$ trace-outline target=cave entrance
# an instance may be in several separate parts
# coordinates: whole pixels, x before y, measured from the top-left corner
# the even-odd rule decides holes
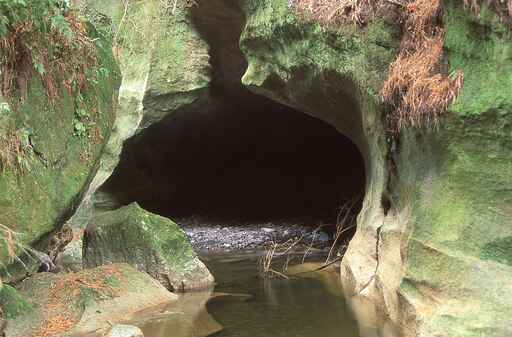
[[[354,143],[327,123],[296,110],[244,90],[235,97],[218,92],[215,106],[205,110],[177,112],[165,120],[149,128],[126,143],[120,164],[102,189],[108,192],[123,205],[135,201],[148,210],[171,218],[198,217],[210,220],[231,222],[270,221],[300,221],[315,224],[335,221],[338,207],[360,199],[364,192],[365,182],[363,158]]]
[[[352,213],[357,214],[360,209],[365,189],[365,165],[363,157],[355,144],[331,125],[306,113],[256,94],[243,87],[241,81],[247,65],[238,43],[245,20],[240,9],[231,1],[215,0],[202,2],[192,8],[191,16],[193,24],[210,47],[211,83],[205,98],[172,113],[160,122],[149,127],[125,143],[120,163],[111,177],[100,190],[121,205],[135,201],[149,211],[177,220],[194,217],[209,222],[236,224],[264,222],[300,223],[315,226],[335,223],[341,206],[350,204]],[[347,98],[339,107],[339,114],[347,116],[360,116],[359,107]]]

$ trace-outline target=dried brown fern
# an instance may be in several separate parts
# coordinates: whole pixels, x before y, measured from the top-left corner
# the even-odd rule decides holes
[[[409,3],[405,8],[405,16],[404,25],[405,31],[397,58],[390,66],[388,77],[381,91],[382,100],[393,107],[389,122],[393,131],[397,132],[406,127],[433,127],[437,126],[440,116],[458,95],[463,83],[463,74],[459,70],[451,78],[444,72],[441,66],[443,58],[444,31],[441,26],[442,4],[440,0],[416,0]]]
[[[21,140],[20,135],[13,131],[9,131],[5,136],[0,136],[0,175],[4,174],[7,170],[11,170],[16,174],[25,174],[29,169],[29,162],[30,150],[29,145],[24,146]]]
[[[316,21],[330,24],[352,22],[361,26],[374,19],[377,8],[385,2],[392,3],[401,9],[401,22],[403,35],[397,58],[390,66],[388,77],[380,93],[383,102],[392,106],[392,111],[389,116],[389,123],[392,131],[397,132],[406,127],[436,127],[441,115],[459,94],[463,83],[463,74],[458,71],[450,77],[443,66],[443,50],[444,32],[441,19],[443,9],[441,0],[414,0],[410,1],[384,0],[290,0],[290,4],[302,13],[307,13]]]
[[[331,24],[354,23],[360,25],[367,23],[373,19],[376,11],[377,0],[294,0],[290,0],[289,4],[300,12],[306,15],[315,21],[327,24]]]
[[[72,11],[64,17],[73,37],[67,36],[57,28],[51,29],[49,33],[44,33],[38,30],[30,20],[17,23],[11,30],[7,36],[0,38],[0,93],[7,98],[12,97],[17,88],[22,99],[26,98],[28,91],[28,83],[31,77],[35,74],[39,75],[48,98],[53,102],[59,95],[59,89],[62,84],[71,93],[80,94],[87,85],[86,75],[90,68],[97,65],[97,57],[94,42],[89,38],[84,23]]]

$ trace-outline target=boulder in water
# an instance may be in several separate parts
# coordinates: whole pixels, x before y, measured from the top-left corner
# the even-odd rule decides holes
[[[93,218],[85,231],[83,252],[84,266],[93,267],[111,263],[128,263],[140,271],[146,272],[171,291],[182,291],[204,289],[213,286],[214,279],[207,268],[198,258],[192,248],[185,233],[171,220],[148,212],[142,209],[136,202],[113,211],[102,213]]]

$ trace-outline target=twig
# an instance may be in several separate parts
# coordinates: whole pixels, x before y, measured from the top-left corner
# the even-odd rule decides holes
[[[288,274],[287,276],[290,277],[303,274],[308,273],[316,272],[324,269],[328,267],[341,260],[342,258],[343,257],[338,257],[332,261],[314,269],[306,271],[304,271],[292,274]]]
[[[304,264],[305,260],[307,257],[307,256],[313,247],[314,242],[316,238],[316,236],[318,232],[321,228],[325,226],[326,225],[319,225],[313,232],[313,237],[308,248],[305,252],[302,259],[302,264]]]

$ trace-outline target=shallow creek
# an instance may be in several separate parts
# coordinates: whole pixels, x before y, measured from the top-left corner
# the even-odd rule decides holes
[[[146,337],[197,337],[210,335],[216,337],[373,337],[381,336],[394,337],[393,333],[383,333],[381,329],[356,320],[353,311],[344,298],[340,287],[336,269],[312,273],[302,273],[300,277],[287,280],[275,278],[265,279],[258,276],[258,264],[256,255],[238,255],[230,254],[204,258],[206,263],[216,278],[217,284],[214,293],[195,293],[182,295],[178,303],[174,303],[161,318],[146,323],[142,327]],[[304,265],[292,267],[289,272],[301,272],[315,268],[318,264],[308,263]]]

